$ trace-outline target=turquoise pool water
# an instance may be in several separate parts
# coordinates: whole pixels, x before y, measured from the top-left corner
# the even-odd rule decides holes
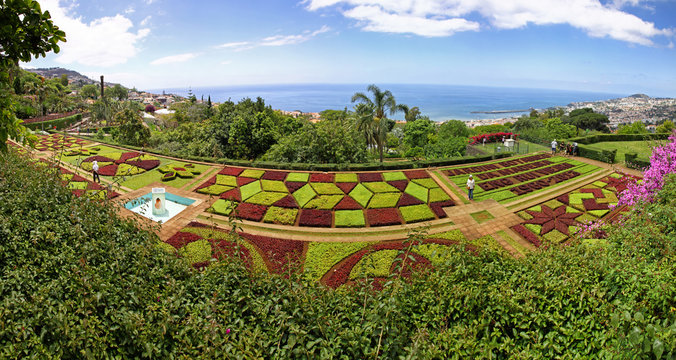
[[[167,211],[165,214],[160,215],[156,215],[152,213],[151,205],[152,193],[149,193],[145,195],[129,201],[124,204],[125,208],[158,223],[164,223],[180,213],[186,208],[194,203],[197,200],[186,198],[170,193],[165,193],[165,207]]]

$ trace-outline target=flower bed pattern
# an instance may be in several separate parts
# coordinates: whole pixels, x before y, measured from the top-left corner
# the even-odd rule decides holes
[[[92,165],[95,159],[99,164],[99,174],[103,176],[115,176],[136,175],[158,167],[160,163],[159,159],[153,156],[145,154],[143,155],[137,152],[127,152],[123,153],[114,153],[103,156],[92,156],[84,159],[80,166],[87,171],[92,171]],[[178,176],[181,176],[181,172],[188,172],[183,167],[178,171],[174,170]]]
[[[447,217],[442,208],[455,205],[449,195],[444,192],[426,170],[401,171],[386,173],[379,172],[365,173],[305,173],[225,167],[220,172],[197,187],[196,192],[217,196],[224,200],[231,200],[241,203],[236,214],[246,220],[298,226],[317,227],[367,227],[396,225],[437,219]],[[282,211],[281,208],[297,211]],[[335,214],[341,210],[340,216]]]
[[[469,174],[475,175],[476,185],[474,195],[475,200],[493,199],[499,202],[513,201],[517,198],[572,179],[599,169],[598,167],[563,157],[553,157],[548,154],[538,154],[507,160],[497,161],[493,163],[472,166],[451,168],[442,170],[445,175],[460,188],[464,188]]]
[[[99,184],[89,180],[64,168],[60,167],[61,177],[64,183],[72,192],[76,197],[84,196],[88,196],[93,198],[104,199],[106,198],[111,199],[121,195],[114,191],[109,191]]]
[[[52,134],[47,136],[43,135],[38,135],[38,141],[35,146],[35,149],[39,151],[49,151],[73,148],[80,147],[85,145],[92,144],[89,141],[69,136],[65,136],[60,134]]]
[[[583,187],[520,212],[518,214],[524,221],[520,224],[512,227],[513,230],[538,247],[544,244],[548,245],[561,243],[570,239],[575,233],[577,226],[602,218],[614,218],[625,208],[612,209],[618,203],[618,195],[625,190],[629,183],[637,180],[637,178],[624,174],[614,173],[609,176],[592,184]]]

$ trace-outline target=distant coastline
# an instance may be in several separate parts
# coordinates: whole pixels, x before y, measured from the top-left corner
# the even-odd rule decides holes
[[[411,106],[418,106],[423,114],[435,121],[445,121],[451,119],[470,121],[484,119],[501,119],[507,114],[517,117],[534,109],[545,109],[553,107],[563,107],[575,102],[606,100],[628,95],[618,94],[557,90],[512,88],[450,85],[428,85],[378,84],[383,89],[390,90],[398,102]],[[294,84],[292,85],[272,85],[205,87],[152,89],[147,91],[158,93],[167,92],[187,97],[189,90],[199,99],[211,97],[213,102],[238,101],[246,97],[254,99],[260,96],[269,105],[276,109],[289,111],[318,112],[328,109],[340,110],[346,108],[351,109],[353,105],[350,100],[355,92],[366,91],[367,84]],[[403,120],[402,114],[395,114],[394,119]],[[525,109],[521,111],[507,111],[503,109]]]

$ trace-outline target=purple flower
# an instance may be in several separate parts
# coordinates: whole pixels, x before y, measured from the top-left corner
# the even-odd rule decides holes
[[[230,333],[231,329],[229,328],[227,328],[226,331],[226,335]]]

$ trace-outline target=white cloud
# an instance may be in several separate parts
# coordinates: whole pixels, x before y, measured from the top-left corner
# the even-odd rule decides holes
[[[228,60],[224,61],[223,61],[219,64],[224,65],[228,65],[232,63],[232,61]]]
[[[589,36],[602,38],[606,37],[631,43],[652,46],[654,37],[674,35],[673,29],[657,29],[654,23],[642,19],[630,13],[620,10],[624,5],[637,6],[641,5],[641,0],[616,0],[606,5],[597,0],[305,0],[306,8],[312,11],[334,6],[346,17],[359,21],[359,25],[367,31],[398,33],[408,33],[424,36],[448,36],[460,31],[476,31],[480,27],[477,22],[468,20],[468,16],[479,15],[494,27],[500,29],[514,29],[534,25],[566,24],[585,31]]]
[[[128,6],[126,10],[125,8],[125,13],[128,14],[130,14],[135,12],[135,10],[133,6],[129,6],[129,8]]]
[[[147,26],[150,21],[152,18],[152,16],[148,15],[150,16],[147,16],[138,24],[143,27]]]
[[[186,54],[181,54],[168,56],[157,59],[151,62],[150,64],[155,65],[159,65],[177,63],[184,62],[194,58],[198,56],[200,54],[194,53],[184,53]]]
[[[152,5],[154,3],[158,1],[156,0],[147,0],[144,2],[148,5]]]
[[[276,35],[265,38],[257,42],[250,42],[246,41],[238,42],[230,42],[214,46],[214,48],[221,49],[231,49],[234,51],[240,51],[249,50],[257,47],[266,46],[281,46],[297,44],[305,42],[315,37],[320,34],[330,31],[328,26],[324,25],[319,29],[315,31],[306,31],[301,34],[291,35]]]
[[[55,61],[64,64],[78,63],[84,65],[107,67],[124,63],[138,53],[138,43],[150,33],[149,29],[143,28],[133,31],[133,23],[123,15],[99,18],[87,23],[80,18],[72,17],[73,7],[61,7],[58,0],[41,0],[41,9],[49,11],[54,22],[60,29],[66,32],[67,42],[59,44],[62,49]]]

